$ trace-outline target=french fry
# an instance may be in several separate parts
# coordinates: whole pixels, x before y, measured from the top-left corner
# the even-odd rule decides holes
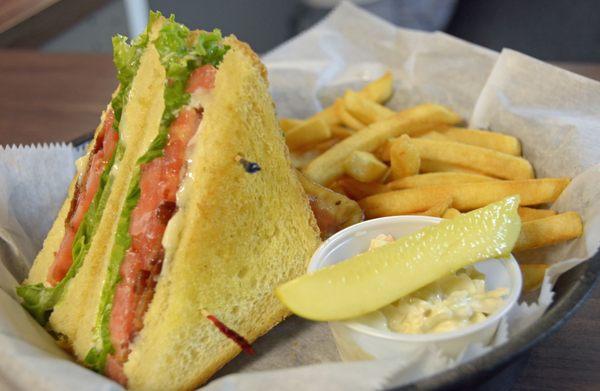
[[[533,168],[529,162],[523,158],[480,147],[457,142],[441,141],[419,138],[412,139],[420,154],[423,159],[429,159],[460,166],[479,171],[486,174],[504,179],[529,179],[534,177]]]
[[[439,185],[448,184],[493,181],[497,179],[482,175],[477,174],[450,172],[440,172],[436,173],[429,173],[404,177],[393,181],[387,184],[390,190],[395,190],[418,187],[420,186]]]
[[[486,148],[496,150],[500,152],[516,156],[521,156],[521,145],[519,140],[512,136],[496,132],[474,129],[451,127],[448,128],[440,130],[442,135],[448,139],[454,141]]]
[[[393,90],[393,78],[391,72],[387,71],[383,76],[368,84],[362,89],[359,93],[366,98],[372,101],[380,103],[384,103],[391,97]]]
[[[340,141],[342,140],[336,138],[332,138],[318,144],[314,146],[314,150],[320,153],[322,153],[329,149]]]
[[[329,125],[321,119],[317,118],[315,119],[311,119],[304,122],[290,130],[286,134],[286,142],[289,148],[293,150],[304,148],[314,145],[329,139],[332,135]]]
[[[436,217],[442,217],[452,204],[452,199],[453,198],[449,197],[434,205],[426,211],[421,213],[420,214],[420,215]]]
[[[330,126],[340,124],[341,120],[337,114],[335,107],[332,105],[313,115],[308,120],[320,119]]]
[[[394,111],[355,92],[350,90],[345,93],[343,100],[346,110],[355,118],[361,122],[368,125],[372,123],[386,119],[395,114]]]
[[[312,149],[304,151],[291,151],[290,156],[292,165],[294,168],[301,169],[305,167],[313,160],[321,154],[319,151]]]
[[[359,91],[359,94],[364,97],[375,102],[383,103],[389,99],[393,91],[393,79],[391,74],[388,70],[383,76],[368,84]],[[322,120],[330,126],[334,125],[338,125],[342,123],[342,121],[337,112],[335,104],[325,108],[308,119],[317,119],[318,118]]]
[[[400,112],[385,120],[375,123],[343,140],[314,160],[305,168],[305,174],[315,182],[323,184],[328,183],[343,175],[344,171],[343,163],[347,156],[355,150],[359,150],[371,152],[378,148],[386,139],[400,136],[402,134],[409,134],[445,124],[455,124],[460,122],[461,118],[457,114],[442,106],[433,104],[423,104]]]
[[[389,182],[389,180],[393,178],[392,177],[391,167],[388,167],[386,171],[382,177],[380,178],[379,182],[384,184]]]
[[[551,216],[556,215],[557,212],[549,209],[540,209],[525,207],[519,207],[518,212],[520,216],[522,222],[525,222],[539,219]]]
[[[432,131],[428,132],[418,136],[418,138],[422,138],[427,139],[441,141],[452,141],[451,139],[447,137],[443,134],[437,131]]]
[[[464,167],[445,162],[438,161],[427,159],[421,158],[421,164],[420,171],[423,173],[448,172],[462,173],[466,173],[484,175],[484,174],[477,170]]]
[[[541,285],[545,276],[546,271],[549,266],[546,264],[519,264],[520,269],[523,277],[523,291],[530,291],[538,289]]]
[[[363,151],[355,151],[349,155],[344,164],[346,174],[355,179],[361,182],[372,182],[378,180],[387,170],[387,166],[376,158],[372,153]]]
[[[412,142],[410,137],[406,135],[402,135],[393,142],[390,152],[392,176],[395,179],[397,179],[418,174],[420,166],[420,155],[417,147]]]
[[[299,125],[304,122],[303,120],[291,118],[280,118],[279,122],[280,124],[280,128],[286,133],[293,128]]]
[[[379,217],[399,215],[418,214],[426,211],[444,202],[451,197],[451,193],[430,192],[432,193],[422,192],[413,192],[417,189],[410,189],[406,190],[387,192],[374,195],[359,200],[359,204],[364,211],[365,215],[368,219]]]
[[[468,211],[482,207],[512,195],[518,194],[521,198],[520,204],[524,206],[541,204],[555,201],[569,182],[569,178],[546,178],[538,179],[507,181],[493,181],[425,186],[408,189],[391,191],[367,197],[361,200],[360,204],[368,218],[412,213],[427,210],[437,202],[449,197],[453,198],[452,207],[462,211]]]
[[[513,250],[516,252],[543,247],[580,237],[583,232],[583,225],[580,216],[575,212],[567,212],[552,216],[523,223],[521,232]]]
[[[321,237],[325,239],[341,229],[351,226],[362,221],[364,217],[362,210],[356,202],[343,195],[315,183],[311,181],[299,172],[298,177],[307,195],[321,233]]]
[[[342,125],[332,125],[330,126],[332,134],[332,135],[337,138],[342,139],[346,138],[354,134],[356,132],[355,131]]]
[[[461,213],[460,211],[454,208],[448,208],[444,213],[442,216],[442,218],[449,219],[451,219],[460,215]]]
[[[368,196],[389,191],[385,185],[376,182],[368,183],[364,183],[352,178],[347,177],[343,177],[333,182],[330,188],[335,189],[339,189],[343,191],[348,197],[355,200],[359,200]]]
[[[391,147],[393,143],[396,139],[394,138],[390,138],[383,141],[383,142],[376,150],[374,153],[379,159],[385,162],[390,162],[390,153]]]
[[[360,130],[366,127],[366,125],[352,115],[345,107],[342,99],[338,99],[334,105],[335,110],[337,115],[340,119],[341,123],[345,126],[356,131]]]

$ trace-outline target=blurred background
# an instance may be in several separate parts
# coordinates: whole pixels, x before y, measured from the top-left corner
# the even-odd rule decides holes
[[[160,10],[164,14],[176,13],[178,21],[190,26],[199,26],[207,30],[219,27],[225,33],[234,33],[240,38],[250,43],[257,52],[264,53],[317,22],[339,1],[334,0],[76,0],[0,0],[0,48],[26,48],[54,52],[80,52],[111,53],[110,37],[117,33],[132,35],[138,33],[145,25],[148,9]],[[547,61],[564,61],[595,62],[600,60],[600,1],[593,0],[354,0],[357,4],[400,26],[431,31],[440,30],[495,50],[509,47]]]

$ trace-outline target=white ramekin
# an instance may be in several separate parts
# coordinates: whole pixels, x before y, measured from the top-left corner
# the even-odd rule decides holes
[[[491,259],[477,263],[474,268],[485,275],[486,289],[508,288],[509,292],[501,309],[482,322],[451,332],[428,334],[403,334],[390,331],[387,327],[385,317],[378,311],[360,318],[341,322],[329,322],[341,357],[345,361],[379,358],[404,357],[409,361],[416,360],[424,352],[432,347],[439,349],[448,357],[455,357],[470,343],[488,344],[494,335],[501,320],[516,304],[521,291],[522,279],[518,264],[512,255],[507,259]],[[308,273],[339,262],[358,254],[367,251],[371,240],[380,234],[390,234],[397,239],[430,225],[439,223],[442,219],[426,216],[394,216],[370,220],[354,225],[339,232],[322,244],[313,256],[308,268]]]

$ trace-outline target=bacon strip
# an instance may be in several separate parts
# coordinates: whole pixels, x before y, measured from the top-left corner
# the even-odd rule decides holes
[[[50,285],[54,286],[62,280],[70,268],[73,262],[72,253],[74,238],[98,190],[102,173],[115,152],[118,140],[118,133],[113,129],[114,117],[113,111],[109,110],[106,114],[102,129],[97,137],[83,177],[76,185],[69,212],[65,222],[65,234],[58,250],[55,254],[55,259],[48,272],[47,280]]]
[[[186,147],[200,125],[203,111],[185,106],[168,129],[168,141],[162,156],[142,165],[140,183],[140,198],[132,213],[129,231],[132,240],[120,268],[120,281],[116,287],[110,321],[110,336],[115,352],[107,358],[106,375],[126,386],[127,379],[123,371],[123,365],[127,360],[130,350],[130,343],[143,327],[143,318],[153,297],[158,276],[161,271],[164,255],[164,250],[161,242],[168,223],[176,211],[176,193],[185,172]],[[195,70],[189,78],[187,88],[188,92],[193,92],[199,88],[207,90],[213,88],[216,69],[208,64]]]

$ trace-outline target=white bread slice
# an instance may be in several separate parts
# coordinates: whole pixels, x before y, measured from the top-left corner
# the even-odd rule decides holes
[[[190,169],[192,178],[186,204],[180,207],[183,223],[176,250],[165,262],[152,303],[144,319],[144,327],[133,345],[133,350],[124,367],[131,389],[153,390],[190,389],[207,381],[211,375],[240,352],[240,348],[217,329],[200,311],[204,308],[250,341],[254,341],[288,315],[288,311],[276,298],[273,291],[278,285],[304,273],[308,260],[319,243],[319,233],[307,199],[291,166],[285,142],[276,120],[273,103],[269,94],[265,70],[255,53],[246,45],[229,36],[227,42],[231,47],[218,71],[212,100],[206,104]],[[253,174],[247,173],[237,160],[237,155],[260,165],[261,170]]]
[[[92,343],[96,311],[89,310],[98,308],[102,283],[105,272],[106,258],[110,257],[110,252],[114,239],[121,207],[127,195],[128,188],[132,178],[136,161],[146,150],[156,135],[164,107],[163,97],[165,72],[160,62],[159,54],[153,45],[149,44],[140,61],[140,66],[132,84],[129,101],[124,110],[121,121],[121,133],[124,138],[126,148],[122,159],[112,173],[113,181],[107,204],[87,255],[80,269],[69,285],[64,296],[55,307],[50,319],[51,328],[66,336],[74,352],[80,360],[84,359]],[[146,129],[157,129],[151,135]]]
[[[106,113],[110,107],[110,103],[106,110],[102,112],[99,124],[95,130],[93,140],[89,143],[86,154],[82,157],[76,173],[69,187],[66,198],[43,244],[43,247],[37,255],[26,279],[22,284],[29,284],[46,283],[48,270],[53,263],[55,258],[55,253],[58,249],[65,233],[65,221],[69,211],[77,182],[79,178],[83,173],[81,172],[87,165],[90,153],[94,146],[97,137],[103,125]],[[114,91],[113,96],[118,92]]]

